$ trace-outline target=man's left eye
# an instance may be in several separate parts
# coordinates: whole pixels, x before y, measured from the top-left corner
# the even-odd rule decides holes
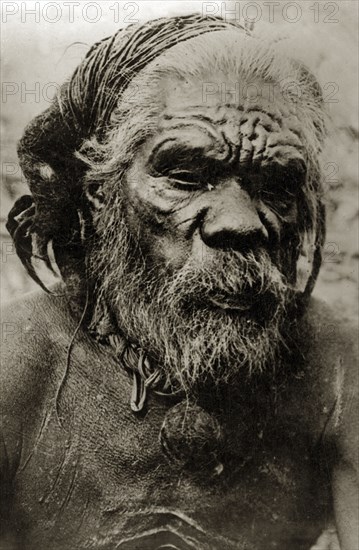
[[[275,210],[284,215],[289,213],[294,207],[296,203],[296,197],[291,193],[285,190],[275,192],[271,192],[267,190],[261,193],[262,199],[270,206]]]

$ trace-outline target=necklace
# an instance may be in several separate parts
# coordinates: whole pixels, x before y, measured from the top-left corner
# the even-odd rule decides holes
[[[131,410],[135,413],[140,413],[143,409],[146,403],[148,392],[151,391],[160,396],[171,397],[179,396],[183,393],[181,389],[176,389],[160,368],[152,365],[147,353],[140,347],[116,335],[111,334],[108,338],[110,344],[115,350],[126,370],[132,374],[132,388],[130,404]]]

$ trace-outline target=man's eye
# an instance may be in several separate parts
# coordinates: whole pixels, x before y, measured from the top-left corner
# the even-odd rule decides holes
[[[265,202],[275,211],[280,214],[284,215],[289,213],[294,207],[296,203],[296,196],[288,191],[282,189],[275,192],[267,190],[261,192],[262,200]]]
[[[179,171],[172,171],[168,173],[168,177],[172,180],[174,180],[174,183],[183,188],[185,187],[193,189],[201,187],[202,183],[199,174],[190,171],[183,170]]]

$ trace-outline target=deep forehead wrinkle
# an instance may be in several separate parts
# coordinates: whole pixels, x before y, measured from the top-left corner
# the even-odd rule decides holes
[[[216,126],[206,121],[194,119],[190,117],[185,119],[174,119],[167,121],[169,125],[164,127],[162,133],[161,131],[151,148],[150,161],[155,157],[160,150],[173,151],[187,151],[190,158],[195,150],[208,158],[215,158],[227,162],[231,155],[232,147],[223,132]]]
[[[173,105],[165,110],[159,122],[159,134],[156,139],[155,150],[161,149],[168,139],[173,140],[174,146],[191,150],[202,150],[204,155],[209,158],[213,157],[229,165],[238,165],[247,170],[274,164],[286,166],[295,162],[301,171],[305,165],[306,153],[298,119],[294,113],[275,105],[268,112],[261,102],[238,106],[233,104],[217,105],[205,105],[196,102],[185,109],[181,107],[177,108]]]
[[[299,119],[285,107],[282,112],[279,108],[272,107],[271,110],[266,110],[261,104],[256,104],[248,106],[227,104],[216,106],[211,105],[196,104],[185,109],[165,110],[160,125],[161,129],[179,128],[192,125],[200,127],[215,138],[218,136],[218,132],[223,131],[223,127],[231,127],[230,135],[237,129],[239,134],[247,135],[249,131],[253,132],[255,127],[259,124],[268,132],[279,132],[283,131],[285,135],[292,134],[292,138],[298,146],[302,145],[301,141],[302,135]]]

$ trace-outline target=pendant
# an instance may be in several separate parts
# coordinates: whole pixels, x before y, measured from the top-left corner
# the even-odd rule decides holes
[[[197,405],[187,401],[183,401],[170,408],[165,417],[160,433],[160,441],[162,449],[169,461],[185,469],[207,475],[218,476],[223,472],[223,464],[220,458],[225,438],[222,428],[216,417]]]

